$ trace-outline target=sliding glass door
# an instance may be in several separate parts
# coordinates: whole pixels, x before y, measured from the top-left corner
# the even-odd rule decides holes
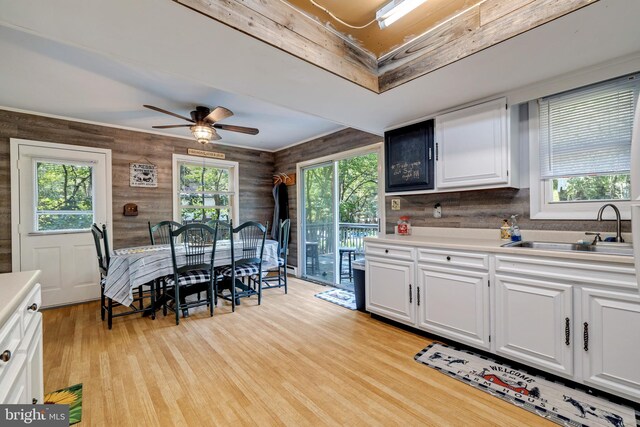
[[[304,262],[303,275],[314,280],[333,283],[335,275],[335,211],[335,163],[316,165],[303,169],[303,236],[302,246]]]
[[[380,170],[378,149],[370,149],[333,160],[309,164],[301,168],[301,231],[300,244],[302,277],[350,289],[353,281],[352,261],[364,255],[364,237],[377,235],[379,230],[380,204],[382,197],[380,193],[379,181]]]

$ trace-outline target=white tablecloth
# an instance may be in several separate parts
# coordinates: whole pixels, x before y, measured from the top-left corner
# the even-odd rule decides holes
[[[153,280],[173,274],[173,266],[170,245],[154,245],[120,249],[113,252],[110,262],[108,274],[105,285],[105,295],[110,298],[128,307],[133,301],[133,290],[140,286]],[[273,240],[266,240],[263,256],[263,270],[270,269],[276,267],[278,258],[277,249],[277,242]],[[214,260],[215,267],[231,264],[230,242],[217,242]],[[185,262],[184,249],[180,246],[176,246],[176,257],[179,265]],[[234,254],[241,254],[243,247],[242,242],[236,241],[234,245]]]

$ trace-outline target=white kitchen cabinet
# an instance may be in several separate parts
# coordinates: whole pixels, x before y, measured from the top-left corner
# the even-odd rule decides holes
[[[413,261],[406,261],[381,258],[367,257],[366,264],[366,307],[368,311],[405,324],[415,325],[415,312],[414,303],[416,292],[414,284],[415,270]]]
[[[34,282],[40,272],[23,272],[0,275],[0,293],[11,290],[14,295],[20,295],[12,302],[6,294],[1,302],[8,305],[0,306],[4,311],[3,322],[0,326],[0,404],[11,403],[29,404],[34,403],[34,399],[42,403],[43,396],[42,314],[38,311],[41,303],[41,285]]]
[[[418,327],[429,332],[480,348],[488,350],[490,346],[489,335],[489,271],[475,271],[466,269],[443,267],[426,264],[418,264],[418,284],[416,301],[418,309]]]
[[[518,179],[517,166],[519,161],[517,143],[510,144],[508,130],[509,120],[506,99],[502,98],[436,116],[436,132],[437,170],[436,189],[449,189],[458,188],[462,189],[504,187],[518,187]]]
[[[570,377],[574,374],[573,351],[573,343],[575,339],[572,291],[573,286],[548,280],[523,278],[515,276],[496,274],[495,279],[495,335],[496,353],[504,356],[565,377]]]
[[[640,327],[640,296],[636,293],[630,293],[584,288],[580,291],[582,302],[582,314],[579,345],[575,349],[583,354],[583,379],[585,383],[621,396],[638,401],[640,397]]]

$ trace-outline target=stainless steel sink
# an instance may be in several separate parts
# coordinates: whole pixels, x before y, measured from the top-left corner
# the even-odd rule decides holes
[[[571,243],[551,242],[522,241],[520,242],[512,242],[501,245],[504,247],[525,248],[549,251],[555,251],[588,252],[614,255],[633,256],[633,247],[631,244],[621,243],[610,243],[606,242],[587,245]]]

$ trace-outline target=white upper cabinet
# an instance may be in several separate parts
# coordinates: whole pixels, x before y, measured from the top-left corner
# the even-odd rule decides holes
[[[517,144],[510,144],[511,139],[518,140],[509,136],[509,112],[505,97],[444,114],[436,117],[437,176],[436,183],[437,189],[461,189],[507,187],[518,187],[517,174],[518,155]]]

